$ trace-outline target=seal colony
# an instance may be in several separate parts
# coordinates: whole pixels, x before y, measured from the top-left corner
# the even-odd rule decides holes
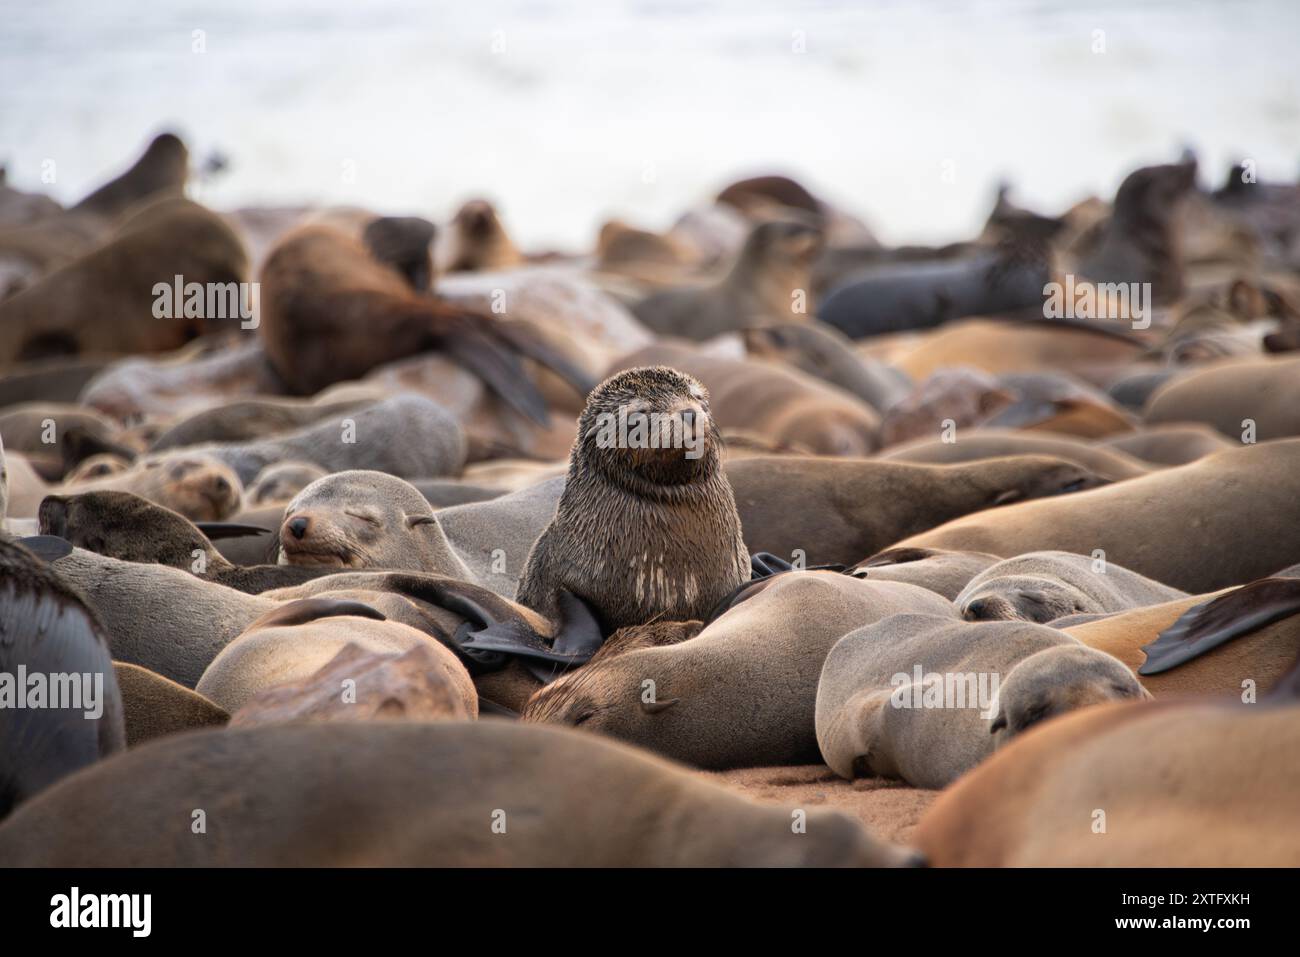
[[[1193,158],[1132,171],[1113,196],[1054,213],[1022,209],[1000,188],[984,230],[941,247],[886,247],[856,218],[785,175],[759,175],[723,187],[662,233],[610,218],[586,252],[531,251],[510,235],[511,211],[471,198],[445,222],[415,209],[212,210],[186,197],[188,150],[164,133],[124,172],[67,209],[39,195],[0,192],[0,861],[88,866],[527,865],[531,866],[1300,865],[1295,812],[1300,629],[1300,336],[1300,261],[1286,217],[1300,187],[1241,180],[1204,189]],[[150,290],[240,286],[261,283],[252,312],[229,315],[153,303]],[[1101,805],[1111,818],[1104,841],[1077,823]],[[220,819],[202,841],[188,834],[193,807]],[[821,804],[791,831],[813,781]]]

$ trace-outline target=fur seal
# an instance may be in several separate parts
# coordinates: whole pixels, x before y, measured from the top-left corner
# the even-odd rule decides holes
[[[782,447],[799,448],[815,454],[851,456],[869,454],[877,448],[879,419],[871,407],[842,390],[798,371],[772,363],[712,357],[677,345],[657,344],[623,357],[610,372],[652,364],[665,365],[696,378],[709,390],[713,417],[720,429],[739,431],[763,437]]]
[[[118,430],[117,424],[94,410],[69,403],[29,402],[0,409],[0,432],[10,450],[29,453],[50,453],[63,459],[65,438],[71,432],[79,432],[99,441],[108,441]]]
[[[470,199],[458,209],[449,226],[446,249],[446,273],[507,269],[521,264],[524,258],[509,237],[493,205],[485,199]]]
[[[569,724],[644,746],[658,753],[704,768],[806,763],[817,756],[814,716],[817,683],[825,656],[840,637],[863,623],[910,610],[956,619],[951,603],[934,593],[910,584],[864,580],[827,572],[795,570],[753,584],[734,605],[695,636],[676,644],[639,648],[593,661],[536,692],[521,715],[524,721]]]
[[[208,537],[223,532],[237,534],[244,530],[236,524],[209,523],[207,534],[180,514],[125,491],[97,491],[67,496],[46,496],[38,512],[38,533],[62,538],[77,547],[124,561],[162,565],[192,572],[195,576],[250,594],[295,585],[329,573],[328,569],[312,566],[266,565],[236,566],[223,557]]]
[[[1039,722],[1096,702],[1149,696],[1130,669],[1115,658],[1085,646],[1058,630],[1027,622],[956,622],[948,616],[901,614],[868,624],[842,637],[827,654],[816,694],[816,733],[823,759],[839,775],[851,779],[860,775],[894,776],[918,787],[943,788],[1008,741]]]
[[[1154,303],[1168,303],[1177,299],[1184,290],[1183,260],[1176,220],[1179,206],[1195,187],[1196,162],[1142,167],[1128,175],[1121,184],[1115,196],[1111,215],[1096,234],[1066,253],[1075,260],[1078,272],[1089,280],[1100,283],[1151,283]]]
[[[1146,426],[1135,432],[1103,440],[1100,446],[1135,458],[1156,467],[1188,464],[1210,454],[1236,446],[1213,428],[1202,425],[1168,425],[1164,426]]]
[[[953,442],[945,442],[939,439],[919,439],[883,450],[877,457],[882,460],[935,464],[947,464],[1014,455],[1046,455],[1071,461],[1099,475],[1115,481],[1148,474],[1153,468],[1121,449],[1093,445],[1075,438],[1007,429],[979,428],[957,433]]]
[[[333,671],[334,658],[350,646],[369,653],[404,654],[420,646],[433,656],[434,679],[451,688],[468,716],[477,716],[477,695],[468,672],[451,651],[427,635],[407,625],[387,619],[381,612],[361,601],[322,596],[286,602],[251,622],[239,636],[223,648],[204,671],[194,690],[233,715],[258,696],[277,686],[303,682],[323,668]],[[378,712],[383,702],[362,702],[363,685],[357,684],[358,719],[364,707]],[[340,694],[344,677],[360,678],[359,668],[341,677],[335,693]]]
[[[229,713],[194,691],[138,665],[115,661],[113,667],[121,693],[125,722],[126,745],[133,747],[158,737],[209,726],[220,727],[229,721]]]
[[[1276,578],[1269,578],[1223,592],[1183,598],[1075,624],[1057,623],[1084,644],[1115,656],[1138,673],[1139,680],[1156,697],[1193,694],[1241,697],[1248,688],[1260,691],[1274,687],[1300,654],[1300,620],[1295,583],[1280,595]],[[1158,651],[1170,645],[1184,645],[1191,658],[1173,667],[1147,673]]]
[[[186,285],[198,284],[210,292],[220,288],[224,303],[247,277],[248,263],[238,237],[218,215],[186,199],[168,198],[151,203],[124,223],[112,241],[51,273],[15,295],[0,302],[0,362],[8,363],[57,355],[160,352],[178,347],[223,322],[240,322],[239,311],[225,317],[206,315],[184,316],[186,302],[174,304],[174,317],[157,318],[158,284],[170,290],[175,276],[182,276]]]
[[[855,353],[849,340],[839,331],[820,321],[806,322],[786,322],[744,329],[742,333],[748,357],[781,361],[854,395],[877,411],[882,413],[906,395],[912,383],[904,373],[868,356]]]
[[[312,463],[297,461],[286,461],[268,465],[259,472],[251,485],[245,490],[244,501],[249,506],[259,506],[273,503],[288,502],[308,485],[327,474],[321,467]]]
[[[65,496],[100,491],[129,492],[176,512],[193,521],[220,521],[238,509],[242,493],[242,485],[237,475],[223,463],[209,456],[177,452],[142,461],[133,467],[89,480],[53,485],[28,480],[22,494],[11,503],[11,511],[16,515],[32,517],[38,514],[40,503],[51,494]]]
[[[1106,480],[1073,463],[1044,456],[1019,456],[950,465],[928,465],[855,459],[756,456],[726,463],[726,472],[733,490],[749,551],[766,551],[786,558],[800,550],[810,564],[852,564],[937,523],[1002,504],[1094,488]],[[1002,553],[978,545],[944,548]]]
[[[757,804],[682,769],[627,747],[567,731],[501,722],[402,722],[264,727],[201,732],[169,738],[130,751],[23,808],[0,826],[0,858],[13,865],[62,866],[621,866],[862,866],[915,864],[920,860],[908,850],[876,841],[852,816],[819,807],[807,810],[805,834],[792,834],[790,809]],[[211,830],[198,838],[189,832],[194,808],[207,809]]]
[[[799,314],[795,308],[801,293],[807,315],[813,312],[810,265],[822,247],[821,229],[811,223],[794,220],[776,220],[757,224],[749,234],[734,265],[724,278],[702,287],[679,287],[655,293],[633,306],[635,316],[657,334],[701,340],[749,326],[786,321]]]
[[[881,581],[898,581],[916,585],[937,593],[950,600],[954,599],[974,577],[1002,560],[988,553],[950,551],[939,549],[919,549],[891,548],[863,560],[845,573],[855,577]]]
[[[296,430],[242,443],[216,443],[186,447],[185,454],[203,455],[218,459],[234,470],[242,482],[252,482],[267,465],[287,461],[300,461],[318,465],[329,473],[365,467],[405,478],[420,478],[459,473],[466,456],[466,439],[457,421],[437,403],[417,394],[403,393],[335,418],[323,419]]]
[[[516,410],[542,425],[546,421],[546,404],[522,368],[522,355],[540,361],[586,392],[587,378],[525,329],[415,293],[403,278],[374,258],[363,243],[334,228],[319,225],[304,227],[283,238],[263,265],[260,333],[270,362],[295,394],[310,394],[338,381],[356,379],[385,362],[431,349],[441,349],[480,378]]]
[[[1254,423],[1253,435],[1256,441],[1300,436],[1300,357],[1282,357],[1219,362],[1187,376],[1177,378],[1156,391],[1148,402],[1142,418],[1148,425],[1195,422],[1208,424],[1230,439],[1242,441],[1247,420]]]
[[[1016,619],[1045,624],[1070,615],[1111,613],[1160,603],[1186,597],[1186,593],[1159,583],[1111,562],[1061,551],[1037,551],[1004,560],[975,576],[953,601],[967,621],[1008,620]]]
[[[377,392],[373,398],[349,397],[334,400],[323,397],[307,400],[284,397],[260,396],[230,401],[186,415],[166,428],[150,445],[150,451],[155,452],[181,447],[204,444],[249,442],[311,426],[327,418],[344,415],[381,399],[382,395]]]
[[[995,249],[978,251],[958,259],[898,263],[879,266],[839,286],[827,296],[815,315],[853,339],[893,332],[932,328],[966,316],[1003,313],[1041,305],[1044,286],[1052,276],[1043,256],[1027,254],[1020,247],[1008,246]]]
[[[1175,588],[1196,594],[1248,582],[1300,561],[1300,541],[1289,535],[1259,536],[1259,528],[1300,526],[1300,496],[1295,495],[1294,478],[1300,468],[1300,440],[1279,440],[1213,454],[1194,462],[1056,500],[1019,503],[959,518],[898,543],[905,546],[985,551],[1007,557],[1048,548],[1088,555],[1103,549],[1107,563],[1114,563]]]
[[[286,506],[279,533],[282,564],[360,568],[410,569],[470,579],[472,574],[448,542],[431,506],[420,492],[402,479],[378,471],[350,470],[325,476],[308,485]]]
[[[0,818],[63,777],[126,746],[121,699],[102,625],[76,592],[49,567],[23,547],[0,536],[0,662],[0,706],[5,716],[0,725]]]
[[[1083,710],[1051,722],[1012,742],[939,796],[923,817],[913,839],[937,866],[1294,867],[1300,864],[1300,821],[1294,812],[1296,792],[1300,792],[1300,764],[1293,759],[1300,747],[1300,715],[1295,704],[1236,706],[1190,701],[1116,704]],[[1104,811],[1105,831],[1097,830],[1098,810]]]
[[[415,720],[468,719],[478,716],[478,697],[468,672],[451,653],[441,646],[419,644],[402,653],[368,651],[350,641],[320,669],[299,680],[280,683],[280,675],[271,676],[278,683],[254,694],[231,718],[231,727],[249,727],[261,724],[313,721]],[[293,659],[293,650],[275,646],[261,648],[257,670],[264,673],[271,671],[268,659],[276,655],[295,672],[303,663]],[[317,649],[306,647],[300,639],[298,651],[314,658]],[[292,630],[308,637],[300,625]]]
[[[662,367],[632,369],[610,377],[593,391],[579,420],[565,487],[554,516],[531,550],[519,585],[517,601],[552,619],[559,615],[558,598],[564,589],[591,605],[606,632],[660,618],[672,620],[699,619],[749,576],[749,562],[731,489],[720,467],[720,440],[705,388],[687,375]]]

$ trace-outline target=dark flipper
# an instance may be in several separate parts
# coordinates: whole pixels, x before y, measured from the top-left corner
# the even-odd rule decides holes
[[[1272,622],[1300,613],[1300,579],[1267,578],[1258,580],[1189,610],[1142,649],[1146,654],[1146,662],[1137,670],[1140,675],[1154,675],[1169,670],[1237,637],[1248,634]]]
[[[38,535],[18,539],[18,543],[34,555],[47,563],[55,561],[72,553],[73,547],[71,543],[60,537],[52,535]]]
[[[211,541],[229,538],[242,537],[264,534],[270,534],[272,530],[259,526],[248,524],[229,522],[201,522],[194,523],[197,528]]]

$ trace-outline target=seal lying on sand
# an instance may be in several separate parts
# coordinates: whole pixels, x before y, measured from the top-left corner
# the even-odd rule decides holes
[[[749,577],[749,562],[730,486],[720,467],[720,441],[703,386],[686,375],[662,367],[633,369],[612,377],[593,390],[580,419],[565,488],[553,519],[532,547],[518,590],[517,601],[552,619],[559,614],[559,594],[565,590],[589,603],[607,632],[656,619],[684,620],[704,618],[715,604]]]
[[[1012,737],[1042,720],[1100,701],[1148,696],[1126,665],[1052,628],[1024,622],[968,623],[931,615],[904,614],[864,626],[840,638],[826,658],[816,696],[817,743],[828,765],[846,779],[869,774],[900,778],[917,787],[943,788]]]
[[[934,593],[910,584],[864,580],[827,572],[787,572],[749,585],[732,607],[695,636],[676,644],[639,648],[607,657],[602,655],[537,692],[521,716],[527,721],[570,724],[632,742],[670,757],[707,768],[806,763],[817,758],[814,710],[817,683],[825,656],[838,639],[861,623],[912,610],[957,619],[951,603]]]
[[[1142,704],[1117,704],[1087,709],[1046,724],[1007,746],[938,797],[921,821],[914,838],[932,863],[942,866],[1115,867],[1300,867],[1300,820],[1295,813],[1295,795],[1300,792],[1300,715],[1295,701],[1243,706],[1183,700]]]
[[[1159,583],[1101,558],[1056,551],[1030,552],[1001,562],[975,576],[953,601],[968,621],[1019,619],[1044,624],[1069,615],[1111,613],[1186,597],[1186,593]]]
[[[755,804],[693,774],[629,748],[561,730],[488,721],[287,726],[199,732],[151,743],[72,781],[0,824],[0,857],[13,866],[380,866],[833,866],[917,864],[916,855],[873,839],[857,821],[840,812],[814,808],[807,812],[805,833],[792,833],[790,809]],[[190,833],[193,809],[207,810],[207,834]]]
[[[0,660],[0,703],[5,715],[0,725],[0,818],[59,779],[125,747],[122,703],[101,624],[76,593],[52,570],[23,547],[0,536]],[[61,680],[61,674],[72,677],[71,683]]]
[[[1300,439],[1276,441],[1213,454],[1192,463],[1059,499],[1019,503],[963,517],[898,543],[906,546],[985,551],[1008,557],[1051,548],[1090,556],[1095,549],[1103,550],[1107,560],[1175,588],[1198,593],[1248,582],[1300,561],[1300,540],[1291,535],[1259,535],[1259,529],[1300,527],[1300,496],[1295,495],[1295,476],[1300,469]]]
[[[852,564],[921,530],[950,518],[1012,502],[1079,491],[1105,484],[1104,479],[1075,464],[1044,456],[1017,456],[948,466],[899,463],[857,459],[758,456],[729,462],[726,467],[750,552],[767,551],[786,558],[802,551],[810,564]],[[999,553],[974,545],[943,547]]]

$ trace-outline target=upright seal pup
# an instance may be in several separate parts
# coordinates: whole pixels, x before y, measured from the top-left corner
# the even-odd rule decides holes
[[[262,270],[261,320],[259,329],[269,360],[294,393],[310,394],[338,381],[357,379],[384,362],[439,348],[477,376],[513,408],[542,425],[546,422],[546,403],[523,369],[521,357],[534,358],[554,370],[585,394],[589,379],[524,328],[419,294],[389,266],[376,260],[363,243],[338,229],[321,225],[304,227],[285,237],[268,257]]]
[[[1206,703],[1193,699],[1140,704],[1113,704],[1076,712],[1013,741],[939,796],[922,819],[913,837],[932,863],[940,866],[1115,867],[1300,867],[1300,817],[1295,814],[1296,794],[1300,792],[1300,710],[1294,701],[1252,705]],[[1098,808],[1105,812],[1105,832],[1095,829]]]
[[[734,492],[746,542],[751,552],[766,551],[788,558],[800,550],[811,564],[853,564],[909,536],[951,518],[1008,503],[1090,489],[1106,483],[1103,478],[1071,462],[1035,454],[944,466],[857,459],[755,456],[726,463],[726,472]],[[944,548],[999,553],[992,549],[961,545]]]
[[[407,482],[386,473],[364,470],[352,470],[328,475],[310,484],[286,506],[280,532],[281,564],[415,570],[471,580],[471,573],[449,544],[433,510],[421,493]]]
[[[101,624],[72,587],[23,547],[0,536],[0,694],[0,818],[59,779],[125,747],[125,734],[120,694]]]
[[[841,812],[811,807],[803,833],[792,833],[790,808],[763,806],[641,751],[566,731],[497,721],[278,726],[198,732],[150,743],[28,805],[0,826],[0,858],[14,866],[652,866],[859,866],[915,864],[920,860],[908,850],[877,841],[854,819]],[[196,836],[190,832],[192,810],[208,809],[209,833]],[[492,825],[499,819],[506,827],[506,838]]]
[[[464,203],[455,214],[448,230],[448,250],[446,272],[478,271],[507,269],[521,264],[524,258],[511,240],[491,203],[482,199],[472,199]]]
[[[1044,624],[1070,615],[1111,613],[1187,597],[1186,593],[1159,583],[1104,559],[1058,551],[1041,551],[1028,553],[1000,562],[975,576],[953,601],[964,617],[972,621],[1019,619]]]
[[[712,356],[671,344],[664,343],[647,347],[621,358],[610,371],[646,365],[665,365],[696,378],[709,390],[714,420],[723,432],[733,430],[756,435],[781,447],[804,449],[815,454],[850,456],[871,454],[877,446],[878,417],[871,407],[845,391],[795,369],[768,362],[730,359]]]
[[[673,620],[702,619],[724,597],[749,577],[750,567],[732,492],[720,465],[720,440],[704,387],[690,377],[668,368],[636,368],[610,377],[593,391],[579,420],[578,435],[571,452],[567,481],[555,515],[530,551],[516,600],[551,619],[559,616],[559,593],[566,590],[591,605],[606,632],[658,618]]]
[[[1012,737],[1043,720],[1097,702],[1148,696],[1132,671],[1116,658],[1085,646],[1061,631],[1027,622],[957,622],[948,617],[905,613],[866,625],[840,638],[825,659],[816,696],[816,737],[824,760],[837,774],[850,779],[862,774],[898,777],[917,787],[943,788]]]
[[[668,756],[706,769],[807,763],[818,758],[814,708],[823,660],[838,639],[864,622],[910,611],[957,619],[951,603],[933,592],[905,583],[865,580],[823,571],[792,571],[755,582],[743,589],[729,609],[693,638],[656,647],[635,647],[620,654],[597,659],[536,692],[521,716],[526,721],[569,724],[634,743]]]
[[[1049,548],[1088,555],[1100,548],[1110,561],[1172,587],[1196,594],[1252,581],[1300,561],[1300,539],[1293,535],[1260,535],[1260,528],[1300,528],[1300,495],[1296,495],[1296,475],[1300,473],[1300,439],[1284,439],[1217,453],[1194,462],[1056,500],[1022,502],[957,519],[899,542],[900,546],[986,551],[1006,557]]]
[[[655,293],[632,308],[638,319],[656,333],[701,340],[749,326],[784,321],[813,312],[810,266],[823,244],[820,228],[810,223],[793,220],[776,220],[755,225],[730,272],[717,283],[698,288],[682,287]],[[803,314],[794,309],[801,293],[806,303]]]

